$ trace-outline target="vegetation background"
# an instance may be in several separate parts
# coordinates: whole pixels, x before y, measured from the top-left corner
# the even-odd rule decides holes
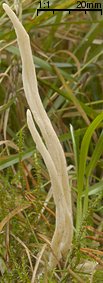
[[[48,254],[50,251],[50,241],[52,237],[55,225],[55,209],[52,197],[43,211],[42,210],[46,199],[49,194],[50,184],[48,173],[41,157],[37,151],[27,127],[26,120],[26,111],[28,107],[23,90],[21,72],[21,61],[15,33],[12,25],[9,19],[4,12],[2,6],[3,1],[0,1],[0,114],[0,283],[9,282],[19,282],[28,283],[38,282],[50,283],[63,282],[68,283],[70,282],[103,283],[103,204],[102,200],[103,196],[103,76],[103,16],[99,12],[89,12],[85,13],[77,11],[70,14],[66,12],[51,13],[50,11],[40,13],[37,17],[37,9],[40,5],[39,1],[26,0],[22,1],[4,1],[13,8],[29,34],[37,76],[40,94],[45,109],[63,146],[68,166],[69,181],[71,186],[72,194],[74,226],[74,237],[71,251],[68,255],[67,259],[60,263],[56,270],[48,271]],[[76,7],[78,1],[74,0],[59,1],[53,0],[48,3],[54,8],[63,8]],[[90,1],[94,5],[101,1]],[[83,5],[87,5],[87,1],[83,1]],[[40,2],[45,5],[43,1]]]

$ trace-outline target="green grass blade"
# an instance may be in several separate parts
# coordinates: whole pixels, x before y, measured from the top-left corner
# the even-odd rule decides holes
[[[101,122],[103,119],[103,113],[100,113],[90,125],[87,130],[82,141],[80,152],[79,166],[78,181],[78,190],[77,207],[77,220],[76,224],[77,230],[79,230],[82,217],[83,210],[82,207],[82,203],[81,199],[84,185],[84,179],[86,167],[86,163],[88,152],[90,141],[93,134],[95,130]]]
[[[97,23],[93,24],[88,32],[89,33],[86,33],[85,37],[84,37],[75,51],[75,55],[81,59],[84,55],[88,47],[90,47],[90,46],[95,38],[101,33],[101,29],[103,28],[103,20],[102,17],[99,23]]]
[[[99,181],[100,182],[93,184],[95,185],[89,186],[88,192],[88,196],[96,195],[103,191],[103,180]],[[82,196],[83,197],[86,195],[83,193]]]
[[[86,172],[87,177],[88,179],[91,173],[94,169],[96,164],[98,161],[100,157],[103,152],[103,130],[102,132],[97,143],[92,156],[88,166],[87,165]]]
[[[0,163],[0,170],[2,170],[11,166],[15,164],[19,163],[20,160],[19,155],[20,154],[17,154],[13,155],[7,156],[3,158],[1,158]],[[33,148],[28,150],[24,153],[22,153],[22,157],[21,160],[24,160],[32,156],[35,150]]]

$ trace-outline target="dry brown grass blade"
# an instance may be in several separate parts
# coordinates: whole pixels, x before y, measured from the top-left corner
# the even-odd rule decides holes
[[[18,151],[18,147],[15,143],[10,140],[3,140],[1,141],[0,142],[0,147],[1,145],[5,145],[9,146],[17,151]]]
[[[37,183],[33,176],[31,172],[28,168],[24,161],[22,161],[24,167],[27,174],[31,180],[32,184],[35,186],[37,186]]]
[[[76,279],[79,283],[84,283],[84,282],[73,270],[69,267],[68,266],[68,270],[71,276]]]
[[[18,239],[20,238],[16,236],[12,233],[9,234],[13,236],[11,237],[14,237],[25,249],[26,253],[28,257],[29,262],[30,264],[31,270],[33,273],[33,267],[31,259],[30,252],[28,248],[21,239]]]
[[[97,238],[96,236],[85,236],[85,238],[93,240],[98,242],[103,243],[103,238],[99,238],[101,237]]]
[[[22,211],[31,206],[31,204],[26,204],[25,206],[21,206],[17,207],[8,214],[0,223],[0,232],[1,232],[3,228],[6,224],[7,222],[8,224],[8,220],[9,221],[17,214]]]
[[[38,268],[41,261],[41,259],[45,250],[47,245],[45,244],[44,244],[42,249],[41,252],[40,252],[35,265],[32,277],[31,282],[31,283],[35,283],[35,280]]]
[[[78,59],[73,53],[68,50],[60,50],[56,52],[56,54],[63,53],[67,54],[68,55],[73,59],[77,66],[78,76],[80,75],[80,63]]]
[[[15,44],[17,40],[16,39],[7,44],[3,46],[0,50],[0,52],[6,49],[7,47],[12,45]]]
[[[9,225],[10,227],[9,223],[9,221],[6,226],[6,235],[5,239],[6,251],[6,262],[9,262],[9,253],[10,239],[10,229]]]
[[[82,248],[79,250],[86,252],[84,251],[90,252],[101,255],[103,256],[103,251],[91,249],[92,248]]]
[[[40,233],[37,233],[37,234],[40,238],[41,239],[48,245],[51,250],[52,253],[56,260],[58,266],[61,271],[61,267],[57,257],[56,256],[56,255],[53,250],[51,246],[51,244],[47,237],[44,235]],[[62,274],[61,273],[61,275],[62,275]]]
[[[64,88],[67,92],[68,94],[68,98],[70,98],[70,99],[74,104],[78,110],[78,111],[87,125],[91,124],[90,123],[90,122],[85,112],[81,106],[79,101],[73,93],[72,90],[69,85],[66,84],[68,83],[66,83],[64,78],[57,67],[54,65],[53,66],[54,68],[56,73],[57,73],[58,76],[61,82],[64,87]]]
[[[94,232],[99,235],[102,236],[103,236],[103,232],[102,231],[98,231],[98,230],[91,226],[83,226],[88,230]]]

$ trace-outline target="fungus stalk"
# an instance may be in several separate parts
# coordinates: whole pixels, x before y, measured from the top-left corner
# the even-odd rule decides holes
[[[13,24],[17,37],[22,63],[22,73],[23,85],[26,97],[30,110],[27,110],[27,124],[37,148],[41,155],[45,163],[49,173],[53,194],[55,204],[56,208],[56,222],[54,234],[51,243],[51,247],[54,252],[50,254],[49,263],[50,267],[54,267],[57,263],[56,259],[57,257],[58,262],[62,257],[67,255],[67,253],[71,246],[73,233],[72,209],[71,200],[71,195],[70,188],[68,182],[68,178],[66,161],[64,153],[62,147],[49,119],[44,108],[41,100],[39,95],[36,75],[35,68],[33,61],[32,54],[29,37],[26,31],[15,14],[7,4],[3,4],[3,8],[11,20]],[[45,142],[45,145],[42,139],[36,128],[35,123],[37,124],[41,132],[43,138]],[[56,256],[55,258],[54,253]]]

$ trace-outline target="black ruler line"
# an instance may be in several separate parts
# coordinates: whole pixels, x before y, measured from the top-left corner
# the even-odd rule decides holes
[[[37,9],[37,15],[38,17],[38,13],[41,11],[49,11],[53,12],[54,15],[54,12],[62,11],[66,11],[70,13],[70,12],[77,11],[84,11],[86,13],[88,11],[97,11],[101,12],[101,16],[102,14],[102,9],[100,8],[101,9],[96,8],[98,9],[94,8],[88,9],[84,8],[86,9],[81,8],[71,9],[66,8],[68,9],[59,9],[53,8],[55,9],[51,8],[53,9],[48,8],[50,9],[46,8],[41,8]]]

